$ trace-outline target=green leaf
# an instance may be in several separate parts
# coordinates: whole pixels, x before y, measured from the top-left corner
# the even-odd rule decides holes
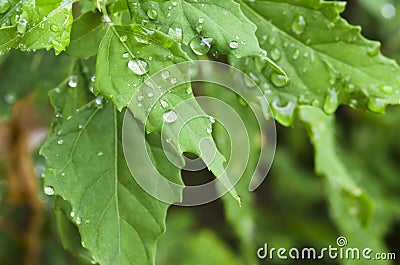
[[[157,31],[150,31],[138,25],[131,25],[127,26],[108,26],[100,45],[97,57],[96,74],[96,80],[94,88],[95,93],[100,93],[113,102],[119,110],[127,106],[136,90],[144,81],[147,73],[151,75],[168,66],[177,63],[189,60],[186,54],[182,51],[178,45],[165,35]],[[128,67],[129,63],[133,65],[134,71]],[[139,65],[144,68],[140,69]]]
[[[400,104],[399,76],[400,68],[394,61],[383,56],[379,50],[379,43],[366,40],[360,33],[360,27],[351,26],[338,15],[343,11],[344,2],[322,1],[286,0],[284,1],[241,1],[243,11],[257,26],[257,36],[263,49],[267,50],[270,57],[284,69],[290,79],[288,83],[284,82],[284,77],[276,74],[259,59],[245,59],[239,60],[232,57],[230,61],[236,66],[252,76],[254,80],[258,83],[271,104],[277,120],[287,126],[292,124],[295,110],[297,105],[311,105],[320,107],[328,114],[333,113],[341,103],[356,108],[367,108],[376,112],[383,112],[387,104]]]
[[[329,189],[328,195],[332,198],[334,197],[346,206],[349,212],[353,213],[363,227],[367,226],[372,215],[372,201],[370,197],[353,179],[345,165],[341,160],[337,152],[336,147],[334,123],[334,118],[325,114],[323,111],[315,107],[307,106],[303,106],[299,107],[299,117],[306,125],[315,150],[315,172],[326,177]]]
[[[102,264],[116,264],[120,265],[143,264],[154,264],[156,242],[165,229],[165,218],[167,209],[169,205],[161,202],[147,194],[134,180],[127,166],[122,149],[121,136],[122,116],[111,103],[103,104],[100,97],[78,108],[85,100],[86,96],[76,94],[77,88],[67,88],[63,87],[51,92],[52,102],[56,110],[61,111],[58,119],[54,122],[52,132],[41,150],[41,154],[46,158],[45,185],[45,191],[48,195],[53,193],[61,196],[70,203],[72,210],[70,214],[80,230],[83,246],[92,252],[94,260]],[[176,182],[180,181],[180,170],[172,165],[159,153],[157,159],[157,164],[161,173]],[[135,174],[150,177],[147,168],[136,168]],[[143,154],[135,153],[138,159],[149,154],[153,160],[151,150]]]
[[[17,48],[23,51],[27,51],[41,49],[49,49],[54,48],[57,55],[68,47],[72,21],[72,4],[75,0],[62,1],[56,0],[30,0],[26,2],[14,2],[13,8],[10,8],[0,19],[5,21],[5,25],[10,25],[0,29],[0,53],[5,53],[13,48]],[[9,11],[13,15],[17,13],[18,19],[10,19]],[[24,6],[21,8],[18,6]]]
[[[231,0],[224,1],[186,0],[178,0],[176,1],[140,1],[143,9],[147,15],[142,22],[147,26],[154,27],[168,34],[176,40],[181,41],[186,45],[190,45],[195,54],[204,54],[211,48],[211,52],[217,54],[232,54],[238,57],[249,56],[261,56],[262,53],[255,35],[256,27],[241,11],[240,5]],[[137,15],[134,9],[133,16]]]
[[[93,12],[87,12],[74,21],[72,28],[71,35],[71,39],[70,44],[66,52],[71,57],[86,59],[97,54],[98,48],[100,45],[101,40],[104,36],[108,24],[102,23],[100,14]]]

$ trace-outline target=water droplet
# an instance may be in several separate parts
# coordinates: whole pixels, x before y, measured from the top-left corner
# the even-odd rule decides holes
[[[202,17],[201,16],[198,20],[198,21],[200,24],[204,23],[204,18]]]
[[[101,18],[102,22],[109,23],[111,23],[112,22],[109,16],[107,15],[103,15]]]
[[[329,29],[333,29],[335,27],[335,23],[334,22],[330,22],[326,24],[326,27]]]
[[[392,86],[387,85],[383,85],[378,88],[383,92],[387,94],[392,94],[394,90]]]
[[[215,118],[211,116],[210,115],[209,119],[211,123],[215,123]]]
[[[26,30],[27,26],[28,23],[26,19],[21,19],[23,20],[18,21],[17,26],[17,31],[22,34],[24,34]]]
[[[94,260],[89,261],[92,263],[90,264],[94,264],[93,265],[98,263]]]
[[[81,224],[82,220],[81,217],[77,217],[75,221],[77,225],[78,223],[78,225]]]
[[[96,75],[95,74],[91,76],[91,82],[95,82],[96,78]]]
[[[278,101],[274,101],[272,104],[272,109],[275,119],[276,119],[285,126],[290,126],[293,124],[294,120],[294,112],[297,105],[293,101],[289,101],[286,105],[282,106],[279,105]]]
[[[298,60],[300,56],[300,50],[299,49],[295,49],[294,53],[292,55],[292,59],[294,60]]]
[[[203,55],[207,53],[210,49],[210,43],[212,40],[212,38],[201,38],[195,37],[195,39],[194,37],[190,43],[190,46],[194,54],[195,53],[197,55]],[[206,39],[206,41],[202,41],[205,39]]]
[[[51,31],[56,32],[60,31],[59,30],[59,28],[56,24],[52,24],[50,27]]]
[[[393,19],[396,15],[396,8],[393,4],[389,3],[386,3],[382,5],[381,9],[381,13],[384,18],[389,19]]]
[[[178,81],[176,77],[172,77],[170,81],[171,83],[171,84],[175,85]]]
[[[370,110],[377,113],[381,113],[381,114],[385,113],[385,111],[387,104],[386,100],[381,98],[371,97],[370,97],[367,105],[369,110]]]
[[[175,111],[171,110],[163,114],[163,119],[165,123],[172,123],[176,121],[178,117]]]
[[[151,98],[155,95],[154,94],[153,92],[149,92],[148,95],[149,98]]]
[[[378,55],[380,50],[380,43],[374,43],[374,46],[369,48],[367,52],[367,53],[370,57],[374,57]]]
[[[186,89],[186,93],[189,94],[193,93],[192,92],[192,88],[190,87]]]
[[[351,93],[355,91],[355,85],[351,83],[347,82],[345,85],[345,90],[347,93]]]
[[[173,7],[177,6],[177,2],[175,1],[174,0],[171,4],[173,5],[171,6],[175,6]]]
[[[128,68],[136,74],[139,75],[143,75],[147,73],[148,71],[148,67],[147,62],[141,59],[136,59],[138,60],[129,60],[128,64]]]
[[[153,9],[149,9],[147,12],[147,16],[152,20],[156,20],[158,16],[158,15],[157,11]]]
[[[161,75],[163,79],[168,79],[170,76],[170,72],[167,70],[166,70],[162,72]]]
[[[163,108],[167,108],[168,107],[168,103],[164,100],[161,100],[160,103]]]
[[[280,53],[279,49],[275,48],[271,50],[270,54],[271,58],[275,61],[278,61],[281,57],[281,51]]]
[[[98,156],[100,157],[103,156],[104,153],[102,152],[98,152],[97,155]]]
[[[143,100],[144,98],[144,96],[140,95],[137,97],[137,99],[139,102]]]
[[[0,14],[2,14],[6,12],[10,7],[11,6],[8,0],[0,0]]]
[[[169,143],[173,142],[172,141],[172,139],[170,138],[166,138],[166,142]]]
[[[71,218],[75,217],[75,212],[73,211],[70,212],[70,217],[73,217]]]
[[[45,194],[50,196],[53,195],[54,195],[54,188],[50,186],[46,186],[45,188],[44,186],[44,192]]]
[[[7,93],[4,97],[5,102],[9,104],[14,104],[16,101],[16,95],[13,93]]]
[[[327,114],[331,114],[335,112],[338,107],[339,104],[338,95],[337,91],[333,89],[328,89],[328,90],[325,97],[324,107],[323,105],[324,110]]]
[[[174,40],[178,42],[180,42],[181,41],[183,36],[183,32],[181,28],[177,27],[173,28],[172,26],[170,29],[169,27],[168,35]]]
[[[128,38],[128,36],[127,35],[124,35],[120,36],[120,41],[122,42],[126,42]]]
[[[63,177],[65,177],[66,173],[65,175],[65,172],[62,172],[61,175]]]
[[[67,120],[70,120],[72,117],[70,114],[67,118]]]
[[[239,43],[236,41],[232,41],[229,43],[229,47],[233,49],[237,49],[239,47]]]
[[[276,41],[276,38],[272,36],[268,39],[268,40],[271,45],[274,45]]]
[[[209,134],[213,133],[212,132],[212,128],[210,127],[206,129],[206,132]]]
[[[302,34],[304,32],[306,25],[306,23],[305,19],[302,15],[298,15],[293,22],[291,28],[294,33],[298,35]]]
[[[76,75],[72,75],[69,77],[68,86],[73,88],[77,87],[78,83],[78,76]]]
[[[279,87],[283,87],[287,85],[288,83],[287,77],[286,77],[283,75],[278,74],[274,72],[271,75],[270,79],[274,86]]]
[[[61,145],[65,142],[62,140],[63,139],[59,140],[56,142],[60,145]]]

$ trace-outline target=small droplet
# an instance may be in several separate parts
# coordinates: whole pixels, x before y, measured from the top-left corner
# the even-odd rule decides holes
[[[123,35],[121,36],[120,37],[120,41],[122,42],[126,42],[128,38],[127,35]]]
[[[206,132],[209,134],[213,133],[212,132],[212,128],[210,127],[206,129]]]
[[[94,264],[93,265],[98,263],[94,260],[89,261],[92,263],[90,264]]]
[[[298,60],[300,56],[300,50],[299,49],[295,49],[294,53],[292,55],[292,59],[294,60]]]
[[[172,141],[171,138],[166,138],[166,142],[169,143],[173,142]]]
[[[392,94],[394,90],[392,86],[387,85],[383,85],[378,88],[383,92],[387,94]]]
[[[141,59],[136,59],[138,60],[129,60],[128,64],[128,68],[136,74],[139,75],[143,75],[147,73],[148,71],[148,67],[147,62]]]
[[[81,224],[82,220],[81,217],[77,217],[75,221],[77,225],[78,223],[78,225]]]
[[[23,20],[18,21],[17,26],[17,31],[22,34],[24,34],[26,30],[27,26],[28,23],[26,19],[21,19]]]
[[[302,34],[304,32],[306,25],[306,23],[305,19],[302,15],[298,15],[293,22],[291,28],[294,33],[298,35]]]
[[[173,83],[173,85],[177,84],[178,80],[176,77],[172,77],[170,81],[172,85]]]
[[[61,139],[56,142],[60,145],[62,145],[64,142],[64,140]]]
[[[167,70],[166,70],[162,72],[161,75],[163,79],[168,79],[170,76],[170,72]]]
[[[171,110],[163,114],[163,119],[165,123],[172,123],[176,121],[178,117],[175,111]]]
[[[104,153],[102,152],[98,152],[97,155],[98,156],[100,157],[103,156]]]
[[[286,77],[283,75],[278,74],[274,72],[271,75],[270,79],[274,86],[279,87],[283,87],[287,85],[288,83],[287,77]]]
[[[158,16],[158,15],[157,11],[153,9],[149,9],[147,12],[147,16],[152,20],[156,20]]]
[[[323,105],[324,110],[327,114],[331,114],[335,112],[338,107],[339,104],[338,95],[337,91],[333,89],[328,89],[328,90],[325,97],[324,107]]]
[[[202,17],[201,16],[198,20],[198,21],[200,24],[204,23],[204,18]]]
[[[175,1],[174,0],[171,4],[173,5],[171,6],[175,6],[173,7],[177,6],[177,2]]]
[[[144,97],[145,96],[139,95],[137,98],[137,100],[140,101],[138,102],[143,101]]]
[[[349,82],[345,84],[345,90],[347,93],[351,93],[355,91],[355,85],[351,83],[349,83]]]
[[[213,116],[209,116],[209,119],[211,123],[215,123],[215,118]]]
[[[46,186],[45,188],[44,186],[44,192],[45,194],[50,196],[53,195],[54,195],[54,188],[50,186]]]
[[[149,92],[148,95],[149,98],[151,98],[155,95],[154,94],[153,92]]]
[[[78,83],[78,76],[76,75],[72,75],[69,77],[68,86],[73,88],[77,87]]]
[[[281,53],[280,53],[279,49],[275,48],[271,50],[270,54],[271,58],[275,61],[278,61],[281,57]]]
[[[276,38],[272,36],[268,39],[268,42],[271,44],[269,45],[274,45],[276,41]]]
[[[297,104],[291,101],[286,104],[287,105],[281,106],[279,105],[278,101],[274,101],[272,104],[272,108],[273,114],[275,118],[276,119],[285,126],[290,126],[293,124],[294,120],[294,112],[296,108]]]
[[[59,28],[56,24],[52,24],[50,27],[51,31],[56,32],[60,31],[59,30]]]
[[[239,47],[239,43],[236,41],[232,41],[229,43],[229,47],[233,49],[237,49]]]
[[[213,38],[202,38],[201,41],[202,45],[204,45],[208,47],[209,48],[211,47],[211,43],[213,40]]]
[[[163,108],[167,108],[168,107],[168,103],[164,100],[161,100],[160,103]]]
[[[95,100],[96,104],[100,106],[101,105],[103,104],[103,100],[104,100],[103,96],[99,95],[100,96],[97,96]]]
[[[101,18],[102,22],[109,23],[111,23],[112,22],[109,16],[107,15],[103,15]]]
[[[193,93],[192,92],[192,88],[190,87],[186,89],[186,93],[189,94]]]
[[[93,82],[94,83],[96,79],[96,74],[95,74],[91,76],[91,82]]]
[[[374,46],[369,48],[367,52],[367,53],[370,57],[374,57],[378,55],[380,50],[380,43],[375,43]]]
[[[75,212],[73,211],[70,212],[70,217],[73,217],[71,218],[75,217]]]

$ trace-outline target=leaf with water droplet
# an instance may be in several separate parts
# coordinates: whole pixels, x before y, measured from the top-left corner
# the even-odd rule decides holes
[[[125,84],[141,84],[144,80],[146,73],[150,75],[172,64],[184,61],[189,59],[185,53],[181,50],[180,46],[167,36],[157,31],[150,35],[145,32],[141,26],[137,25],[131,25],[129,26],[114,26],[116,31],[120,36],[124,35],[128,36],[127,41],[122,44],[118,36],[109,27],[107,30],[100,44],[96,66],[96,80],[94,84],[94,92],[103,94],[108,99],[112,101],[116,106],[120,110],[128,105],[131,98],[135,92],[137,88],[128,86]],[[120,54],[129,53],[131,59],[129,61]],[[141,39],[145,39],[148,44],[144,44],[136,38],[138,35]],[[149,60],[143,59],[151,57],[155,59]]]

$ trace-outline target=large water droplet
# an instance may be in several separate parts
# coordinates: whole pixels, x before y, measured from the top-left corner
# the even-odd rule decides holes
[[[158,16],[158,15],[157,11],[153,9],[149,9],[147,12],[147,16],[152,20],[156,20]]]
[[[27,26],[28,23],[26,19],[21,19],[23,20],[18,21],[17,26],[17,31],[22,34],[24,34],[26,30]]]
[[[379,89],[383,92],[387,94],[392,94],[394,90],[392,86],[386,85],[382,85],[378,87],[380,88]]]
[[[335,112],[338,107],[339,104],[338,95],[337,91],[333,89],[329,89],[326,94],[325,100],[324,103],[324,110],[327,114],[331,114]]]
[[[128,64],[128,68],[136,74],[139,75],[143,75],[147,73],[148,71],[148,67],[147,62],[141,59],[136,59],[138,60],[129,60]]]
[[[2,14],[6,12],[10,7],[11,6],[8,0],[0,0],[0,14]]]
[[[72,75],[69,77],[68,86],[73,88],[77,87],[78,83],[78,76],[76,75]]]
[[[294,112],[297,105],[293,101],[289,101],[286,105],[282,106],[279,105],[278,101],[274,101],[272,104],[272,109],[275,119],[276,119],[285,126],[290,126],[293,124],[294,120]]]
[[[275,48],[271,50],[270,54],[271,58],[275,61],[278,61],[281,57],[281,51],[280,53],[279,49]]]
[[[304,17],[302,15],[298,15],[293,22],[291,28],[294,33],[298,35],[302,34],[304,31],[306,26],[306,22]]]
[[[229,43],[229,47],[233,49],[237,49],[239,47],[239,43],[236,41],[232,41]]]
[[[165,123],[172,123],[176,121],[178,117],[176,112],[172,110],[169,111],[163,114],[163,119]]]
[[[212,38],[201,38],[195,37],[195,39],[194,37],[190,43],[190,46],[193,52],[197,55],[203,55],[207,53],[210,49],[210,44],[212,40]]]
[[[274,72],[271,75],[270,79],[274,86],[279,87],[283,87],[287,85],[288,83],[287,77],[286,77],[283,75],[278,74]]]
[[[50,196],[53,195],[54,195],[54,188],[50,186],[46,186],[45,188],[44,186],[44,192],[45,194]]]
[[[381,98],[380,98],[373,97],[369,98],[367,106],[368,106],[368,109],[374,112],[383,114],[385,111],[387,105],[387,101],[386,100]]]
[[[374,45],[368,49],[367,53],[370,57],[374,57],[378,55],[380,50],[380,43],[374,43]]]

